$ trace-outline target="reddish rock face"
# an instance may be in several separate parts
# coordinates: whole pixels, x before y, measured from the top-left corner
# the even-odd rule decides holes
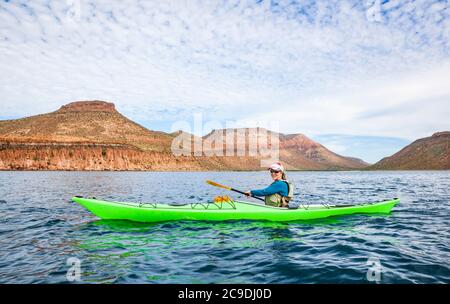
[[[399,170],[446,170],[450,169],[450,131],[444,131],[442,132],[438,132],[429,137],[419,139],[402,149],[400,151],[389,157],[384,158],[368,169]]]
[[[234,157],[195,157],[191,156],[175,157],[170,153],[166,152],[143,151],[133,146],[114,144],[80,143],[67,144],[63,143],[0,143],[0,170],[66,170],[73,171],[77,170],[98,171],[104,170],[119,171],[143,171],[147,170],[156,171],[194,171],[238,169],[244,167],[250,170],[260,170],[258,159],[253,159]]]
[[[114,113],[118,111],[116,111],[114,103],[106,102],[104,101],[95,100],[91,101],[75,101],[63,106],[57,111],[55,111],[59,113],[76,112],[107,112]]]
[[[264,136],[255,129],[233,129],[231,133],[245,133],[244,151],[236,144],[235,155],[222,157],[217,154],[208,154],[209,149],[215,148],[215,144],[208,144],[209,136],[195,139],[202,143],[204,155],[175,156],[171,151],[173,139],[181,133],[168,134],[149,130],[135,123],[117,112],[113,103],[96,100],[91,101],[76,101],[63,106],[55,112],[14,120],[0,121],[0,170],[169,170],[173,171],[194,170],[261,170],[261,160],[268,157],[249,153],[249,143],[263,140]],[[265,130],[269,134],[279,134],[280,159],[288,169],[310,170],[345,169],[358,169],[367,166],[362,161],[338,155],[301,134],[284,135]],[[266,138],[269,144],[270,138]]]
[[[289,134],[291,135],[286,135],[280,136],[280,143],[282,148],[302,148],[303,150],[307,150],[317,148],[322,145],[315,142],[304,135],[302,134]]]
[[[450,131],[444,131],[442,132],[438,132],[433,134],[432,137],[446,136],[450,136]]]

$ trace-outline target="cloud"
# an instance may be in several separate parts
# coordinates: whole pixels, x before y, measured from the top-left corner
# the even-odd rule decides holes
[[[2,117],[20,117],[54,110],[68,101],[87,99],[101,99],[115,102],[120,111],[150,128],[172,121],[191,119],[194,112],[202,112],[206,119],[225,120],[279,120],[281,131],[317,135],[331,133],[395,137],[411,139],[449,128],[450,88],[448,84],[450,39],[450,9],[447,1],[380,1],[379,22],[368,20],[368,10],[377,2],[353,1],[144,1],[36,1],[30,2],[16,1],[0,2],[0,91],[2,95]]]
[[[450,114],[450,88],[449,84],[450,66],[449,62],[444,62],[438,66],[430,67],[426,70],[418,71],[413,75],[401,73],[380,76],[376,81],[369,80],[353,81],[351,90],[343,89],[332,92],[326,92],[318,93],[313,96],[303,96],[299,98],[293,98],[288,111],[285,107],[276,106],[271,112],[261,109],[257,112],[252,113],[254,120],[270,121],[282,117],[281,128],[293,133],[297,130],[313,135],[336,133],[351,135],[392,136],[400,137],[411,140],[420,137],[428,136],[439,130],[448,130],[450,126],[448,118]]]

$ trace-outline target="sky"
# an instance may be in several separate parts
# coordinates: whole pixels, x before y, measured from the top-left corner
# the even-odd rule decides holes
[[[103,100],[113,102],[122,114],[150,129],[170,132],[183,121],[193,126],[194,114],[201,115],[204,122],[212,121],[221,126],[255,126],[277,122],[281,133],[302,133],[318,141],[335,152],[348,156],[358,157],[372,163],[392,154],[416,139],[429,136],[438,131],[450,130],[450,1],[383,1],[379,0],[349,1],[194,1],[190,0],[146,1],[116,0],[0,1],[0,119],[13,119],[52,111],[69,102],[79,100]],[[199,132],[205,134],[211,131],[205,128]]]

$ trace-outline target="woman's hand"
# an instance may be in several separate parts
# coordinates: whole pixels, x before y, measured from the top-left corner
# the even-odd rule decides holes
[[[245,194],[246,196],[251,197],[251,192],[250,191],[246,191]]]

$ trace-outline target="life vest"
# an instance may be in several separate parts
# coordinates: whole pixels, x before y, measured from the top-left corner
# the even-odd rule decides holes
[[[277,193],[267,196],[265,196],[265,204],[271,206],[280,207],[283,203],[288,204],[290,200],[291,200],[293,196],[293,192],[294,188],[291,182],[290,182],[286,180],[282,180],[287,184],[288,188],[288,195],[286,196],[281,196],[281,195]]]

